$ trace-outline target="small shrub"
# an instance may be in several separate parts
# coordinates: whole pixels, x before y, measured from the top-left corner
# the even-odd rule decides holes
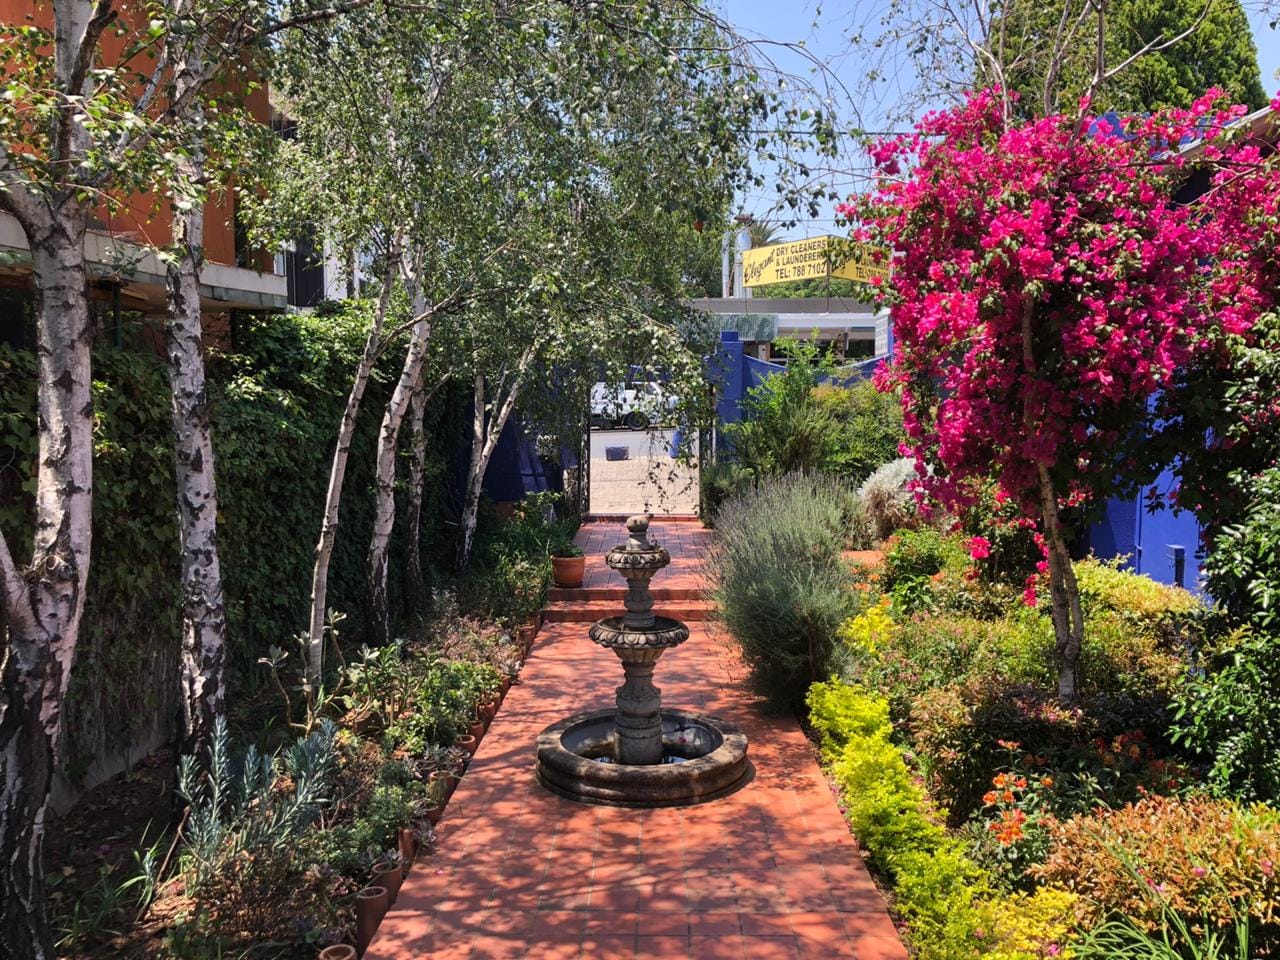
[[[852,685],[830,682],[814,684],[809,693],[810,721],[819,738],[822,755],[838,785],[851,828],[870,857],[871,865],[886,875],[893,885],[893,908],[907,922],[907,940],[919,960],[1024,960],[1069,953],[1059,950],[1071,926],[1072,894],[1052,890],[1007,897],[990,889],[981,869],[965,855],[963,844],[945,833],[938,815],[912,776],[901,751],[892,744],[888,703]]]
[[[870,541],[878,542],[887,538],[897,530],[914,526],[917,518],[917,500],[909,485],[916,478],[915,461],[910,458],[900,458],[885,463],[872,472],[858,489],[858,497],[862,504],[866,534]]]
[[[701,513],[704,520],[713,524],[721,508],[726,501],[748,489],[754,481],[754,474],[751,469],[731,460],[726,460],[721,462],[705,464],[700,470]]]
[[[942,575],[946,570],[959,571],[969,567],[969,558],[959,538],[943,534],[934,529],[902,530],[888,542],[883,566],[885,588],[894,595],[895,606],[905,613],[932,608],[934,604],[930,578]]]
[[[797,707],[811,681],[829,675],[838,652],[835,640],[838,627],[855,612],[858,604],[840,560],[849,492],[834,480],[793,475],[769,480],[729,501],[719,516],[717,543],[707,563],[720,620],[740,645],[753,685],[775,709]]]
[[[978,917],[980,940],[989,946],[981,951],[982,960],[1038,960],[1045,957],[1078,958],[1075,948],[1066,946],[1073,938],[1075,919],[1073,914],[1076,898],[1070,892],[1050,887],[1042,887],[1029,894],[1020,892],[1006,897],[993,898],[980,906]]]
[[[1280,812],[1261,806],[1249,807],[1201,796],[1184,798],[1150,797],[1118,809],[1075,818],[1051,827],[1052,846],[1045,863],[1033,871],[1040,879],[1075,892],[1079,897],[1077,912],[1086,926],[1095,926],[1114,914],[1128,918],[1139,930],[1160,930],[1168,911],[1180,917],[1198,934],[1206,930],[1226,931],[1247,917],[1258,945],[1275,945],[1280,932],[1277,916],[1280,906]]]
[[[1280,800],[1280,661],[1280,639],[1246,630],[1237,633],[1203,675],[1190,677],[1176,698],[1173,739],[1210,764],[1208,779],[1211,789],[1219,795],[1270,801]]]
[[[964,681],[925,691],[911,706],[908,727],[932,794],[951,809],[954,823],[962,823],[980,808],[992,774],[1010,766],[1010,744],[1025,745],[1025,752],[1036,757],[1035,771],[1061,780],[1055,812],[1071,811],[1079,805],[1124,803],[1136,798],[1143,789],[1167,790],[1178,769],[1169,762],[1165,743],[1149,738],[1146,732],[1167,729],[1167,717],[1156,703],[1128,697],[1094,697],[1075,710],[1060,707],[1053,690],[1002,684],[997,677],[974,675]]]
[[[1155,622],[1167,614],[1190,614],[1201,608],[1202,603],[1195,595],[1184,589],[1160,583],[1148,577],[1123,569],[1124,558],[1104,560],[1091,557],[1074,563],[1074,569],[1080,589],[1081,600],[1088,612],[1103,610],[1132,616],[1138,620]]]
[[[894,906],[909,923],[909,938],[919,956],[947,960],[972,956],[976,918],[973,900],[984,891],[978,868],[964,857],[960,843],[949,838],[912,776],[899,749],[890,740],[889,704],[852,686],[833,682],[814,684],[809,693],[810,722],[819,734],[822,752],[839,787],[851,828],[870,856],[871,864],[888,875],[894,886]]]

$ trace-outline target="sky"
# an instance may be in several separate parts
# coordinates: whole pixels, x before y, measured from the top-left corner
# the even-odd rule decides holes
[[[772,61],[779,70],[818,82],[843,85],[849,96],[843,99],[845,113],[856,109],[862,114],[858,121],[864,129],[900,128],[904,125],[887,121],[885,112],[894,105],[896,91],[890,82],[867,83],[867,71],[881,65],[861,59],[846,40],[849,32],[864,24],[873,28],[888,0],[818,3],[813,0],[714,0],[719,12],[746,38],[762,42],[757,48],[758,55]],[[1244,0],[1258,51],[1263,88],[1272,94],[1280,90],[1280,30],[1270,29],[1270,20],[1280,16],[1280,1]],[[837,232],[833,210],[822,210],[817,218],[779,229],[780,238],[795,239]],[[777,195],[772,186],[748,192],[740,198],[742,210],[761,219],[777,219],[781,216],[772,208]],[[823,171],[824,179],[844,195],[852,191],[858,179],[845,173]],[[772,42],[803,43],[810,56],[826,65],[831,75],[823,77],[806,58]],[[837,165],[842,168],[865,168],[865,161],[856,151]]]

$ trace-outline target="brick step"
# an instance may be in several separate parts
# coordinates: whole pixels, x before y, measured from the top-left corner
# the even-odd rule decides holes
[[[543,622],[577,622],[588,623],[614,615],[620,615],[623,611],[619,602],[611,600],[600,600],[576,601],[553,601],[548,603],[543,612]],[[688,600],[655,604],[655,614],[689,622],[705,621],[712,618],[714,607],[711,603],[697,600]]]
[[[553,603],[564,602],[580,602],[609,601],[620,606],[627,592],[626,586],[609,587],[569,588],[552,588],[549,594],[549,601]],[[697,587],[673,588],[658,587],[651,589],[651,594],[657,605],[672,601],[685,602],[703,599],[703,591]]]
[[[653,521],[655,525],[668,522],[689,523],[701,523],[701,518],[695,514],[653,514]],[[624,523],[632,514],[590,514],[582,520],[584,525],[592,523]]]

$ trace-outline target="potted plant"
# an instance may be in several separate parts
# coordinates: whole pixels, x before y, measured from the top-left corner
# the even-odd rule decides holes
[[[577,588],[582,586],[585,570],[585,554],[567,535],[552,541],[550,551],[552,560],[554,580],[557,587],[564,588]]]

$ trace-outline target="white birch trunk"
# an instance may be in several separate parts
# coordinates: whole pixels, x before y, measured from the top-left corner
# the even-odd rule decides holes
[[[399,378],[385,409],[379,433],[374,484],[375,500],[373,526],[367,561],[366,635],[370,645],[381,646],[390,642],[391,624],[387,594],[388,584],[387,564],[389,543],[395,520],[395,504],[394,489],[400,429],[415,395],[419,393],[430,339],[432,314],[428,313],[417,276],[407,275],[406,282],[410,286],[414,315],[418,318],[412,329],[412,338]]]
[[[187,211],[174,209],[172,232],[174,261],[169,265],[166,278],[167,294],[166,345],[172,402],[177,510],[181,560],[183,625],[180,670],[180,695],[183,718],[182,753],[193,753],[209,740],[215,719],[224,714],[225,682],[226,617],[217,538],[218,504],[208,406],[199,287],[203,250],[203,208],[196,200]],[[184,97],[192,85],[202,84],[202,44],[198,39],[176,67],[174,97]],[[196,186],[203,178],[203,157],[197,148],[180,170],[183,179]],[[190,108],[198,127],[202,112],[198,103]]]
[[[473,551],[479,504],[485,474],[493,453],[518,400],[526,373],[537,348],[531,346],[521,357],[512,378],[509,390],[492,417],[485,417],[485,380],[483,372],[477,371],[474,383],[473,437],[460,525],[459,566],[464,569],[468,566]]]
[[[347,461],[362,399],[382,345],[382,329],[390,303],[397,267],[399,241],[398,236],[391,245],[377,308],[353,382],[341,422],[332,462],[320,533],[315,552],[306,657],[305,683],[309,691],[319,686],[323,678],[324,633],[327,596],[327,577],[339,521],[339,508]]]
[[[0,662],[0,942],[3,955],[44,960],[54,956],[45,910],[43,848],[49,791],[58,762],[61,716],[83,613],[91,544],[92,439],[91,348],[93,333],[82,250],[87,211],[71,200],[55,215],[22,219],[32,254],[38,331],[38,441],[35,528],[31,565],[19,571],[6,544],[0,544],[0,565],[8,643]]]
[[[426,585],[421,556],[421,516],[426,452],[425,417],[428,395],[420,388],[413,396],[410,413],[410,442],[406,512],[406,562],[405,577],[406,607],[415,613],[421,613],[425,606]]]

